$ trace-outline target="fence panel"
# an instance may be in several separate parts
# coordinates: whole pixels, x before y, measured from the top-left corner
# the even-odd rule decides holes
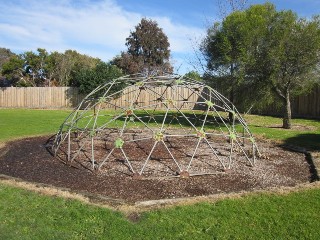
[[[0,107],[5,108],[68,108],[77,106],[83,98],[83,95],[79,94],[78,89],[71,87],[8,87],[6,88],[0,88]]]
[[[306,95],[300,96],[293,101],[293,105],[292,109],[293,115],[298,116],[303,116],[320,117],[320,86],[318,86],[310,93]]]
[[[305,117],[316,118],[320,118],[320,86],[316,86],[309,94],[299,96],[292,100],[291,104],[292,116],[295,117]],[[282,116],[282,112],[281,109],[276,109],[273,104],[265,107],[266,108],[259,112],[267,115]]]
[[[48,108],[46,109],[55,108],[74,108],[80,103],[84,96],[85,95],[79,94],[78,88],[70,87],[28,87],[24,88],[14,87],[8,87],[6,88],[0,88],[0,107],[5,108]],[[320,118],[320,86],[316,86],[312,92],[306,95],[295,98],[292,102],[292,112],[293,116],[304,117],[309,117]],[[149,93],[145,92],[138,97],[138,102],[142,102],[152,104],[150,101],[155,97],[150,95],[156,93]],[[191,93],[189,89],[179,89],[179,94],[184,98],[188,97]],[[267,108],[262,111],[266,114],[276,115],[280,113],[273,108]],[[121,106],[125,107],[129,103],[120,98],[120,99],[113,100]],[[133,93],[125,93],[123,96],[134,98]],[[160,96],[164,89],[160,88],[156,90]],[[197,96],[191,96],[192,101],[197,102]],[[170,94],[169,90],[168,94]]]

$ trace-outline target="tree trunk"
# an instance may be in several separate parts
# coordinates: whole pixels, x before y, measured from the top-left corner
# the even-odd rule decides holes
[[[288,89],[287,89],[284,101],[284,111],[283,124],[283,128],[287,129],[291,129],[291,110],[290,93]]]

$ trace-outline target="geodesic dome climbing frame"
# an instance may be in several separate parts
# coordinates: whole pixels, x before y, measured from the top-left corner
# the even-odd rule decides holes
[[[98,172],[105,175],[117,176],[122,174],[137,177],[159,177],[178,176],[187,177],[195,175],[214,174],[222,172],[241,165],[254,165],[259,152],[256,142],[245,121],[232,103],[217,91],[201,82],[177,75],[147,76],[139,74],[116,78],[98,87],[84,98],[80,104],[67,118],[61,126],[52,145],[53,153],[62,161],[76,167]]]

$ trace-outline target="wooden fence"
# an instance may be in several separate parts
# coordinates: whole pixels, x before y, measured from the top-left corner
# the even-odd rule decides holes
[[[299,96],[292,100],[291,104],[292,116],[295,117],[305,117],[316,118],[320,118],[320,86],[316,86],[309,94]],[[259,111],[261,113],[266,115],[281,116],[281,113],[282,109],[278,108],[273,104],[270,106],[266,106],[266,108]]]
[[[106,106],[106,108],[125,108],[129,106],[134,99],[137,106],[143,106],[148,109],[159,108],[165,108],[165,103],[159,104],[159,100],[160,96],[167,100],[172,99],[176,107],[180,109],[194,109],[198,107],[197,103],[201,97],[191,89],[180,86],[173,89],[165,86],[156,87],[152,88],[152,91],[148,90],[142,91],[135,91],[131,88],[127,88],[122,92],[122,96],[110,101]]]
[[[69,87],[31,87],[23,88],[10,87],[6,88],[0,88],[0,108],[41,108],[45,109],[54,108],[74,108],[80,103],[84,96],[79,93],[77,88]],[[320,86],[318,86],[309,94],[294,99],[292,103],[292,112],[293,116],[306,117],[320,118]],[[272,108],[263,110],[263,114],[267,114],[276,115],[280,112]],[[180,95],[188,95],[188,92],[181,92]],[[141,99],[148,99],[148,96],[140,96]],[[122,101],[121,99],[116,101]]]
[[[82,100],[83,96],[79,93],[77,88],[69,87],[9,87],[5,88],[0,88],[0,107],[5,108],[71,108],[77,106],[80,102]]]
[[[293,100],[292,109],[293,115],[298,116],[307,116],[320,118],[320,86],[314,88],[312,92],[306,95],[301,96]]]

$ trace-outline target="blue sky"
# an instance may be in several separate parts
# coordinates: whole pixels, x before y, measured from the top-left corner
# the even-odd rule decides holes
[[[104,61],[108,61],[125,49],[125,39],[140,21],[143,16],[157,21],[169,39],[173,65],[176,72],[183,73],[194,69],[193,64],[196,60],[194,49],[205,35],[207,26],[220,19],[219,0],[87,0],[0,0],[0,47],[8,48],[17,53],[30,50],[35,51],[38,47],[47,49],[49,52],[54,51],[62,52],[68,49],[73,49],[81,53],[100,58]],[[320,0],[272,0],[278,10],[292,10],[302,17],[309,17],[320,13]],[[261,0],[248,0],[248,5],[266,2]]]

